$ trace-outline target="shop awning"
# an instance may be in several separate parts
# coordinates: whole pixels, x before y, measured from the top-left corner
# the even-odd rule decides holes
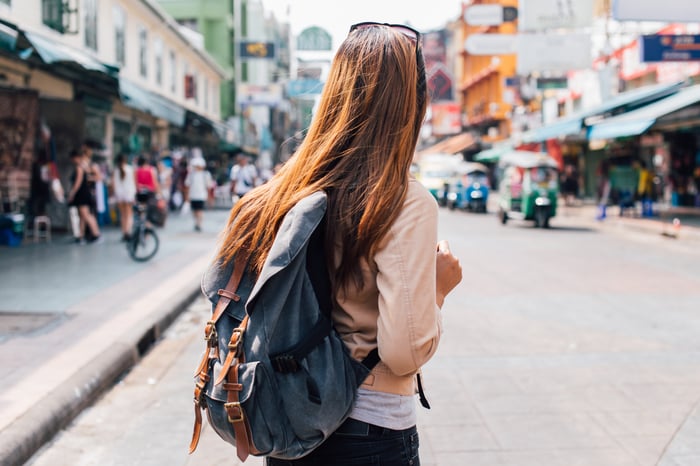
[[[613,112],[626,111],[631,111],[675,93],[683,86],[682,82],[670,84],[666,83],[647,86],[629,91],[616,95],[597,106],[579,111],[569,116],[562,118],[542,127],[523,134],[522,140],[524,143],[541,142],[549,139],[581,134],[588,118]]]
[[[426,154],[434,154],[439,153],[452,155],[462,151],[472,146],[475,142],[474,137],[469,133],[465,132],[447,138],[433,145],[418,151],[417,155],[420,157]]]
[[[621,137],[640,135],[651,127],[662,117],[700,102],[700,84],[680,90],[675,94],[633,111],[603,120],[602,122],[594,125],[589,129],[589,139],[611,139]]]
[[[34,49],[43,62],[48,64],[59,63],[74,63],[87,70],[100,72],[116,78],[119,72],[119,67],[106,64],[86,53],[37,34],[23,31],[24,36]]]
[[[123,103],[128,106],[162,119],[167,121],[181,128],[185,123],[185,116],[186,110],[182,107],[166,98],[155,93],[147,90],[129,80],[122,78],[119,82],[119,89],[120,97]]]
[[[0,23],[0,48],[13,52],[15,51],[15,47],[18,35],[18,31],[9,25],[8,24]]]
[[[497,162],[502,155],[513,150],[513,144],[499,144],[489,149],[484,150],[474,155],[474,161],[487,163],[490,162]]]

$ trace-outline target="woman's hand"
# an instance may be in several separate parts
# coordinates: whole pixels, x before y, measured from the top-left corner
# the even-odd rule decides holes
[[[436,302],[441,308],[448,293],[452,291],[462,280],[462,269],[459,260],[451,253],[447,241],[444,240],[439,242],[437,246],[436,265]]]

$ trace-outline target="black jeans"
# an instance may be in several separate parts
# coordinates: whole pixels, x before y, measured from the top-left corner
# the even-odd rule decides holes
[[[418,450],[419,443],[417,430],[415,426],[404,430],[394,430],[380,427],[352,419],[348,420],[320,446],[308,455],[298,460],[283,460],[271,458],[266,459],[266,466],[357,466],[361,465],[372,466],[420,466]]]

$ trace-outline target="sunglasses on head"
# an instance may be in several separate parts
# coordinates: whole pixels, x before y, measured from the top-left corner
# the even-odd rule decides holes
[[[350,33],[358,29],[377,26],[384,26],[389,27],[399,32],[415,43],[419,44],[421,35],[418,31],[410,27],[405,25],[384,23],[374,22],[362,22],[352,25],[350,28]]]

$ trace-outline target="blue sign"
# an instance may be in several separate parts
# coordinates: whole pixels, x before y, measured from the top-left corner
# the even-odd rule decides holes
[[[640,47],[641,51],[641,60],[644,62],[675,62],[700,61],[700,35],[645,35],[641,37]]]
[[[287,95],[291,98],[298,97],[304,95],[316,95],[321,93],[323,88],[323,84],[320,80],[314,79],[302,79],[300,80],[292,80],[287,83]]]
[[[509,77],[505,77],[505,86],[508,87],[519,87],[521,84],[521,77],[519,76],[513,76]]]

